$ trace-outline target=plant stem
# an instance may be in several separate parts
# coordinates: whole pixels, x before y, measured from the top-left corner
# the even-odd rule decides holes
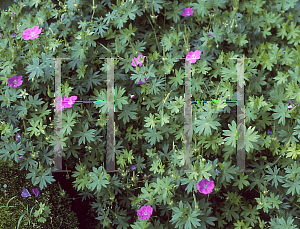
[[[155,34],[156,44],[158,48],[159,48],[159,47],[158,43],[155,29],[152,24],[148,16],[147,17],[150,23],[152,28],[153,28]]]
[[[30,55],[31,59],[32,64],[33,64],[33,60],[32,59],[33,55],[32,54],[32,50],[30,45],[28,41],[29,50],[31,57]]]

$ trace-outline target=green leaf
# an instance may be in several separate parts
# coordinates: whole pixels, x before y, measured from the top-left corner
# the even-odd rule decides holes
[[[83,131],[78,131],[74,132],[77,134],[74,134],[74,138],[79,138],[79,144],[81,144],[83,142],[85,145],[85,138],[89,143],[93,141],[94,141],[95,135],[96,130],[94,129],[90,129],[88,130],[89,126],[88,128],[88,122],[86,122],[84,128],[83,126]]]
[[[165,46],[165,51],[170,51],[172,46],[172,44],[175,40],[174,38],[169,36],[169,33],[168,35],[166,34],[165,33],[160,43],[162,46]]]
[[[173,101],[171,101],[166,105],[168,109],[171,109],[171,112],[172,116],[174,112],[176,114],[179,113],[180,109],[184,106],[185,102],[184,98],[181,95],[179,99],[176,95],[175,97],[175,100]]]
[[[288,104],[285,104],[285,105],[281,102],[279,102],[279,105],[276,105],[274,110],[275,114],[274,112],[272,115],[275,119],[279,119],[279,125],[281,122],[284,126],[285,124],[285,117],[289,118],[291,117],[288,110]]]
[[[132,224],[131,227],[133,229],[146,229],[152,224],[146,220],[142,220],[138,219],[139,220],[135,222],[133,226]]]
[[[68,135],[72,132],[72,128],[76,122],[75,118],[77,117],[77,113],[75,112],[74,114],[73,111],[71,109],[67,109],[67,112],[63,112],[62,117],[63,122],[62,129],[62,134],[65,134],[66,130],[67,131],[66,135]]]
[[[96,47],[96,42],[94,41],[98,39],[101,37],[97,35],[92,32],[88,29],[86,32],[85,39],[84,39],[82,44],[87,47],[94,46],[92,47]]]
[[[237,186],[238,185],[239,190],[242,190],[244,185],[247,186],[250,184],[246,179],[248,178],[248,175],[245,175],[244,177],[244,172],[240,175],[240,179],[236,179],[236,180],[233,185],[233,186]]]
[[[257,135],[258,131],[257,130],[254,134],[253,132],[255,128],[256,127],[250,127],[246,130],[245,137],[245,150],[248,152],[250,152],[250,149],[256,148],[255,149],[259,148],[257,144],[258,140],[260,136],[261,135]]]
[[[147,141],[152,145],[153,145],[157,142],[161,142],[159,141],[163,139],[163,137],[161,135],[162,132],[160,131],[157,132],[155,127],[153,130],[149,128],[146,129],[151,133],[144,133],[143,136],[145,136]]]
[[[123,120],[124,124],[125,124],[130,121],[129,116],[132,119],[137,119],[136,114],[138,113],[134,111],[138,110],[137,109],[138,105],[133,103],[131,104],[127,104],[125,105],[123,110],[122,111],[118,116],[118,120],[122,119],[123,117]]]
[[[169,221],[173,224],[175,224],[175,228],[179,227],[179,229],[186,229],[199,228],[199,226],[201,226],[199,222],[202,220],[198,219],[198,216],[203,215],[203,212],[199,210],[197,211],[192,211],[191,206],[188,204],[190,203],[184,204],[188,207],[183,207],[183,203],[182,200],[180,200],[179,207],[172,207],[172,219]],[[195,227],[192,227],[192,223],[193,225]],[[184,224],[184,228],[183,226]]]
[[[82,62],[85,58],[86,60],[85,51],[87,51],[87,47],[81,45],[80,43],[76,42],[76,44],[75,45],[71,47],[72,52],[73,50],[72,54],[74,58],[75,59],[81,58],[80,59]]]
[[[105,185],[110,183],[107,179],[106,181],[106,176],[102,170],[102,166],[101,165],[98,169],[98,171],[94,166],[93,168],[93,172],[91,172],[89,173],[90,179],[88,184],[88,188],[94,191],[97,186],[97,192],[99,192],[100,193],[102,186],[106,188],[108,187]]]
[[[160,9],[164,8],[159,4],[161,4],[165,3],[165,0],[153,0],[152,3],[154,9],[154,13],[155,11],[158,15],[160,13]],[[150,7],[153,7],[151,5],[150,3]]]
[[[28,99],[29,99],[28,103],[29,102],[30,107],[32,107],[36,108],[37,106],[45,103],[42,98],[38,99],[39,95],[40,94],[36,94],[33,99],[33,96],[29,95]]]
[[[287,82],[289,75],[290,74],[279,72],[277,72],[278,75],[272,79],[275,79],[276,80],[278,85],[281,84],[285,84]]]
[[[216,130],[217,130],[217,126],[221,126],[221,125],[218,121],[214,121],[215,118],[216,120],[217,114],[213,114],[213,116],[211,116],[211,113],[205,114],[204,116],[204,114],[199,117],[200,120],[196,120],[195,122],[196,128],[196,132],[200,135],[203,131],[204,129],[204,135],[207,136],[211,135],[211,130],[212,128]]]
[[[225,145],[231,145],[234,149],[236,146],[237,136],[237,132],[236,123],[233,119],[231,123],[233,125],[228,124],[230,130],[223,130],[224,135],[227,136],[229,136],[224,139],[225,141]]]
[[[181,2],[178,6],[178,1],[176,0],[169,3],[171,3],[171,10],[170,10],[165,13],[166,19],[171,19],[172,17],[172,19],[176,24],[180,20],[180,16],[183,11],[184,7],[185,8],[183,4]]]
[[[160,120],[161,126],[162,127],[165,123],[169,123],[169,117],[170,119],[169,115],[163,113],[165,112],[162,110],[161,111],[160,109],[159,114],[157,114],[155,113],[157,120]]]
[[[122,96],[125,92],[125,89],[120,87],[119,86],[119,91],[117,87],[116,89],[115,96],[115,106],[117,106],[119,110],[122,110],[122,104],[124,105],[128,104],[126,97],[122,97]]]
[[[115,14],[119,12],[116,10],[111,11],[113,12],[109,12],[105,15],[105,19],[102,21],[107,24],[105,25],[109,25],[109,23],[110,21],[115,19],[117,17],[114,15],[117,15]]]
[[[289,146],[287,150],[289,153],[286,154],[286,157],[293,157],[291,158],[296,160],[297,159],[297,155],[300,155],[300,146],[299,144],[297,145],[294,143],[292,143],[290,148]],[[297,146],[297,150],[296,147],[296,145]]]
[[[206,2],[205,0],[197,0],[198,3],[192,3],[190,4],[191,6],[194,10],[194,14],[196,13],[202,17],[203,18],[209,14],[208,9],[209,8],[211,4],[210,2]]]
[[[278,194],[275,198],[275,194],[271,192],[270,194],[270,198],[272,205],[273,203],[273,208],[275,208],[279,209],[279,204],[284,203],[282,201],[278,200],[279,196]]]
[[[7,62],[3,63],[2,64],[0,67],[2,69],[4,69],[0,72],[1,74],[2,75],[11,75],[11,70],[15,68],[14,67],[16,64],[12,61],[5,61]],[[6,82],[7,82],[7,79],[9,79],[5,77],[1,77],[0,79]],[[7,43],[8,42],[4,43],[7,44]]]
[[[157,121],[154,116],[150,113],[150,117],[145,117],[145,122],[147,123],[143,126],[148,127],[150,126],[152,130],[155,126]]]
[[[122,156],[123,156],[129,161],[127,162],[131,164],[133,162],[131,160],[135,158],[132,156],[132,151],[131,149],[128,153],[127,149],[123,149],[123,153]]]
[[[30,106],[27,100],[22,100],[20,101],[21,105],[20,106],[16,106],[15,110],[17,111],[21,111],[18,114],[18,119],[21,119],[24,113],[24,115],[27,115],[27,111],[30,107]]]
[[[99,18],[95,18],[95,21],[98,23],[92,23],[93,27],[94,25],[93,31],[97,34],[101,36],[102,39],[105,32],[106,29],[107,31],[108,27],[104,24],[106,23],[100,23],[98,22],[102,21],[103,17]]]
[[[56,52],[56,49],[61,45],[62,41],[63,40],[58,40],[54,39],[49,45],[49,50],[53,50],[51,51]]]
[[[160,158],[158,159],[153,161],[151,166],[150,171],[152,171],[155,173],[153,174],[160,173],[162,176],[162,174],[164,171],[164,169],[162,169],[166,166],[164,164],[163,166]]]

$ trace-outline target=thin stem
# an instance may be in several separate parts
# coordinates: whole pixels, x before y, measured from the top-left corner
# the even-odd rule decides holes
[[[157,47],[159,47],[158,44],[156,33],[155,29],[152,24],[148,16],[147,17],[150,23],[152,28],[153,28],[155,35],[155,36]]]
[[[0,88],[1,92],[1,93],[3,97],[3,100],[6,104],[8,102],[7,98],[4,96],[2,90]]]
[[[28,41],[29,50],[31,57],[30,55],[31,59],[32,64],[33,64],[32,55],[32,50],[30,45]]]

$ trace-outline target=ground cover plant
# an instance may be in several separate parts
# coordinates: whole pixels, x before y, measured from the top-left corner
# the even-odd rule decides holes
[[[53,167],[54,147],[61,148],[66,168],[72,170],[73,183],[83,200],[94,198],[91,207],[99,223],[97,228],[188,228],[299,228],[299,194],[300,170],[298,161],[300,129],[299,109],[300,3],[294,0],[250,1],[203,0],[183,1],[148,0],[140,1],[83,0],[79,1],[28,1],[17,1],[5,11],[1,10],[0,27],[0,58],[1,102],[0,121],[1,136],[0,143],[0,159],[7,163],[14,162],[19,170],[25,172],[27,181],[32,182],[18,190],[20,199],[35,198],[38,188],[40,195],[56,181],[47,169]],[[227,102],[203,102],[211,100],[237,100],[237,59],[242,57],[251,59],[244,59],[245,149],[246,155],[245,166],[250,172],[236,171],[237,129],[237,103]],[[114,105],[116,172],[106,171],[106,141],[107,103],[82,103],[81,101],[107,101],[107,62],[106,58],[114,58]],[[185,98],[185,68],[187,61],[191,67],[192,89],[191,93],[192,107],[192,154],[189,159],[194,172],[183,171],[185,156],[184,116],[186,107]],[[49,58],[71,58],[62,61],[61,106],[57,106],[54,93],[54,61]],[[62,111],[62,130],[61,139],[55,138],[54,125],[54,110]],[[39,203],[35,207],[42,209],[36,216],[49,220],[47,209]]]

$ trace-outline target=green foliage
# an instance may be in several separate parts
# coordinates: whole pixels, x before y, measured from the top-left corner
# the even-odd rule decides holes
[[[276,1],[209,1],[197,0],[189,2],[157,0],[135,1],[73,1],[69,0],[55,4],[48,0],[34,1],[27,0],[23,3],[16,0],[6,11],[1,7],[0,28],[0,60],[1,64],[0,117],[0,158],[6,163],[14,162],[31,184],[36,185],[43,191],[52,186],[54,181],[50,161],[61,145],[61,154],[72,173],[73,184],[84,198],[92,196],[98,228],[249,228],[300,228],[298,199],[300,195],[298,162],[300,129],[299,105],[300,101],[299,76],[300,32],[299,21],[300,3],[294,0]],[[105,58],[121,58],[114,60],[114,76],[115,172],[105,170],[107,137],[107,62]],[[54,106],[54,62],[48,58],[71,58],[61,61],[61,96],[77,96],[77,101],[94,101],[90,103],[77,102],[70,108],[65,108],[60,117],[62,121],[60,136],[55,133]],[[191,64],[192,92],[192,110],[191,151],[186,152],[185,145],[187,141],[184,113],[186,98],[185,58],[190,51],[201,51],[201,58]],[[11,207],[23,186],[18,185],[18,189],[1,199],[1,206],[7,210],[14,209],[18,218],[2,224],[17,224],[19,219],[21,227],[30,220],[26,213]],[[36,206],[32,221],[42,226],[48,224],[54,210],[44,199]],[[245,123],[245,133],[238,133],[236,108],[240,95],[236,90],[237,82],[244,87]],[[239,137],[244,138],[245,160],[245,167],[249,172],[240,172],[236,169],[237,161],[237,141]],[[200,194],[196,185],[201,179],[213,180],[215,187],[209,195]],[[21,35],[25,30],[37,25],[43,30],[36,39],[25,41]],[[145,205],[151,205],[154,210],[149,220],[139,220],[136,210]],[[6,83],[11,76],[23,75],[23,83],[15,89]],[[141,54],[146,57],[141,67],[132,67],[132,59]],[[239,72],[236,58],[243,58],[244,72]],[[181,15],[185,8],[193,8],[193,15],[186,17]],[[12,214],[7,211],[0,217],[10,219]],[[293,100],[295,104],[290,110],[288,101]],[[55,228],[59,228],[61,220],[57,218]],[[136,84],[146,77],[149,82]],[[14,139],[17,132],[21,135],[20,140]],[[34,206],[23,203],[30,211]],[[76,228],[67,224],[60,228]],[[243,77],[245,82],[238,80],[237,75]],[[187,167],[195,171],[186,171]]]

